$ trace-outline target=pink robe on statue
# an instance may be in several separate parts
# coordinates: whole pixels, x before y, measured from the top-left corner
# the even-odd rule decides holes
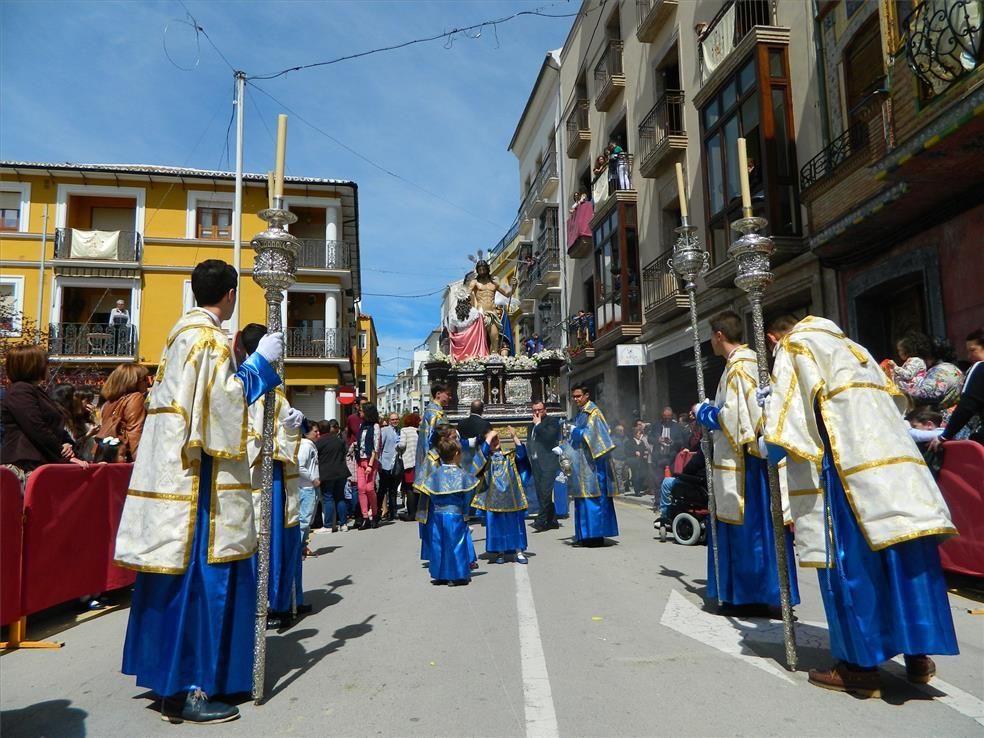
[[[489,355],[488,341],[483,320],[479,318],[468,327],[459,332],[449,332],[450,344],[452,359],[457,363],[473,357],[483,357]]]

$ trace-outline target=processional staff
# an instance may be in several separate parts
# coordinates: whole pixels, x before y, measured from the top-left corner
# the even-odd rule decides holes
[[[771,238],[760,234],[768,224],[767,219],[753,216],[748,173],[746,139],[738,138],[738,151],[743,217],[732,223],[732,228],[742,234],[729,248],[729,254],[737,264],[735,285],[747,293],[751,307],[757,359],[759,387],[760,393],[770,386],[762,302],[765,289],[774,280],[770,268],[770,257],[775,250]],[[777,561],[787,669],[793,672],[796,668],[797,659],[789,580],[789,564],[787,560],[780,485],[777,466],[768,464],[768,475],[771,512]]]
[[[296,261],[300,246],[299,241],[285,230],[284,226],[296,222],[297,217],[283,207],[283,188],[287,116],[282,114],[278,118],[276,165],[273,177],[272,205],[257,215],[268,223],[267,229],[253,238],[251,244],[256,252],[252,278],[265,292],[268,334],[282,331],[281,308],[285,290],[295,283]],[[276,405],[275,391],[269,391],[265,397],[262,432],[261,463],[262,486],[258,532],[258,565],[252,697],[257,704],[263,699],[265,668],[265,653],[270,557],[270,539],[272,508],[274,428]],[[274,369],[283,377],[282,358]]]
[[[685,189],[682,164],[676,162],[676,174],[681,217],[681,225],[675,230],[678,235],[673,251],[673,255],[668,264],[684,281],[684,286],[688,295],[694,354],[698,402],[703,402],[706,397],[703,370],[701,342],[699,337],[698,316],[696,300],[696,280],[708,270],[708,254],[701,246],[696,234],[697,228],[690,224]],[[715,579],[718,583],[718,605],[722,604],[721,595],[716,505],[713,488],[712,451],[709,433],[701,433],[701,447],[704,455],[710,517],[712,554]]]

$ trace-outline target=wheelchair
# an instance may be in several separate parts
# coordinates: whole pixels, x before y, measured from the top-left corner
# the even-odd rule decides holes
[[[665,542],[670,531],[678,544],[692,546],[706,541],[706,526],[709,515],[707,487],[694,485],[688,482],[678,481],[673,487],[671,501],[668,513],[668,521],[658,517],[654,524],[661,542]]]

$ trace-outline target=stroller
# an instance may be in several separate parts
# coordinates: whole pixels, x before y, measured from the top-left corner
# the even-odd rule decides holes
[[[654,523],[661,542],[666,541],[668,531],[671,531],[677,543],[690,546],[706,541],[706,526],[709,515],[707,485],[687,475],[676,478],[677,482],[673,485],[671,502],[666,520],[660,518]]]

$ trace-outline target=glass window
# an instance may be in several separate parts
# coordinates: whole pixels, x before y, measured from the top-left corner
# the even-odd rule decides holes
[[[228,240],[232,238],[231,229],[232,209],[224,207],[199,206],[197,210],[198,226],[198,238],[212,240]]]
[[[738,164],[737,141],[740,136],[739,131],[739,116],[735,115],[728,119],[724,125],[724,133],[726,148],[727,197],[729,202],[740,195],[739,169]]]
[[[20,192],[12,191],[2,191],[0,194],[0,230],[5,231],[16,231],[19,229],[21,197]]]
[[[704,110],[704,122],[705,128],[710,128],[716,123],[720,115],[718,98],[715,97]]]
[[[772,89],[772,98],[773,118],[775,129],[775,134],[777,161],[777,170],[780,175],[790,175],[789,140],[787,127],[785,89]]]
[[[751,89],[755,84],[755,64],[754,59],[748,62],[742,69],[739,74],[739,87],[741,92],[745,92]]]
[[[783,78],[786,76],[785,71],[784,56],[782,50],[776,49],[771,49],[769,52],[769,63],[770,77],[775,78]]]
[[[713,214],[720,211],[724,205],[724,186],[721,153],[720,136],[716,135],[707,142],[707,157],[708,165],[707,169],[710,209]]]

